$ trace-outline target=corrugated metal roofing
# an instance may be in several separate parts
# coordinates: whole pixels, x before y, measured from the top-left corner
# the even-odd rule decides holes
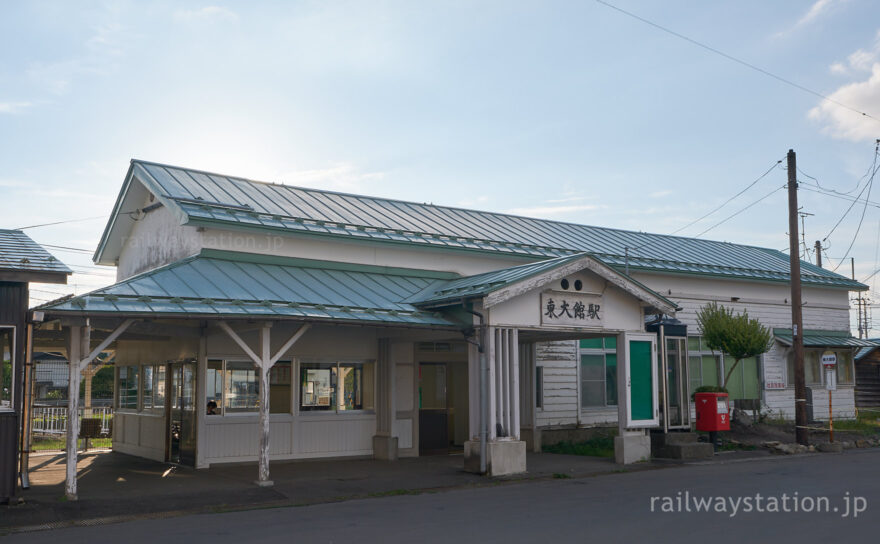
[[[424,291],[407,300],[416,303],[441,301],[453,298],[469,297],[483,295],[513,283],[536,275],[581,258],[584,254],[577,254],[572,256],[556,258],[465,277],[434,284]]]
[[[447,274],[302,260],[205,250],[200,254],[142,274],[81,296],[46,304],[37,308],[48,313],[100,313],[227,316],[251,317],[255,316],[324,319],[340,321],[392,323],[397,325],[450,326],[457,325],[434,312],[424,311],[401,301],[436,282],[451,277]]]
[[[35,272],[43,272],[71,274],[71,270],[60,261],[20,230],[12,230],[0,229],[0,269],[5,270]]]
[[[778,250],[699,239],[621,230],[487,212],[339,193],[262,182],[142,161],[133,160],[133,172],[168,202],[172,202],[195,224],[217,223],[438,247],[465,249],[543,258],[588,252],[615,266],[623,267],[624,255],[629,254],[630,267],[653,271],[709,275],[768,281],[787,281],[789,274],[789,257]],[[807,284],[865,289],[864,284],[802,261],[802,281]]]
[[[415,304],[435,304],[470,297],[483,296],[512,284],[551,270],[586,257],[597,259],[589,254],[582,253],[574,255],[545,260],[461,278],[453,279],[433,284],[424,291],[407,300]],[[626,277],[630,281],[675,309],[676,304],[630,277]]]
[[[832,331],[808,330],[804,330],[804,347],[876,347],[876,344],[870,340],[856,338],[847,332],[839,331]],[[786,345],[792,345],[793,341],[792,333],[791,329],[774,329],[773,332],[776,339]]]

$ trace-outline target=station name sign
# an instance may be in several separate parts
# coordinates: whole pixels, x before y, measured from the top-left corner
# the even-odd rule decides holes
[[[572,293],[556,291],[541,293],[541,325],[589,327],[603,327],[605,309],[604,304],[604,298],[600,295],[580,293]]]

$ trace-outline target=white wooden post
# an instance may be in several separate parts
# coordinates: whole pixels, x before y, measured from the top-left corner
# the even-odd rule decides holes
[[[259,447],[259,475],[256,484],[261,487],[269,487],[274,484],[269,478],[270,411],[269,374],[272,367],[301,337],[310,328],[310,324],[304,324],[290,337],[274,356],[271,355],[271,322],[266,322],[260,329],[260,342],[259,355],[252,350],[247,344],[226,322],[220,321],[219,325],[227,334],[251,359],[257,367],[260,377],[260,405],[259,424],[260,428]]]
[[[80,362],[84,353],[88,353],[89,343],[89,326],[69,326],[68,349],[69,373],[66,442],[66,473],[65,494],[67,499],[73,501],[77,500],[77,445],[79,430],[79,391],[81,372]]]
[[[68,348],[69,374],[67,428],[67,443],[66,474],[65,493],[68,500],[77,500],[77,445],[80,423],[79,412],[79,389],[82,371],[104,350],[114,341],[135,321],[128,318],[90,353],[90,327],[87,320],[85,325],[73,325],[69,327]]]
[[[497,393],[496,388],[496,377],[497,371],[496,358],[495,327],[487,327],[486,336],[487,341],[486,354],[488,370],[487,384],[488,402],[487,442],[495,439],[496,435],[496,397]]]
[[[512,414],[511,421],[511,427],[509,434],[514,440],[519,440],[521,433],[520,412],[521,408],[520,401],[520,383],[519,356],[520,352],[518,338],[518,329],[509,329],[509,350],[508,348],[510,369],[509,370],[511,399],[509,405]]]
[[[270,428],[270,414],[269,373],[272,366],[271,358],[270,331],[271,323],[267,323],[260,330],[260,354],[261,360],[258,364],[260,379],[260,411],[259,415],[260,433],[259,456],[259,478],[257,482],[258,486],[270,486],[274,484],[269,478],[269,450]]]

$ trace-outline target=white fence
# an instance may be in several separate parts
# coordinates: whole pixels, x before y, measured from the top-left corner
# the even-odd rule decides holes
[[[62,435],[66,433],[67,425],[67,407],[34,407],[33,412],[32,431],[34,435]],[[101,434],[109,436],[113,413],[112,407],[94,407],[92,408],[79,408],[80,418],[99,418],[101,421]]]

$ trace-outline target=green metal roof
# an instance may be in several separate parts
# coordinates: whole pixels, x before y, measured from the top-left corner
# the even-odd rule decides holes
[[[0,270],[27,272],[42,272],[57,273],[67,275],[73,273],[69,268],[20,230],[12,230],[0,229]]]
[[[804,329],[804,347],[876,347],[877,344],[870,340],[854,338],[849,332],[843,331],[830,331],[814,330]],[[785,329],[775,328],[773,331],[775,338],[782,343],[789,346],[793,345],[792,329]]]
[[[172,208],[186,224],[235,228],[251,228],[432,247],[498,253],[536,259],[544,259],[587,252],[620,269],[625,268],[628,253],[630,269],[668,273],[701,275],[763,281],[787,282],[789,277],[789,257],[778,250],[708,240],[621,230],[457,208],[340,193],[268,183],[137,160],[133,160],[129,174],[114,211],[114,217],[121,211],[122,196],[135,176],[166,205]],[[807,262],[801,261],[803,284],[861,290],[868,289],[865,285]],[[95,256],[96,261],[101,261],[113,225],[110,221]]]
[[[449,327],[458,325],[437,313],[422,310],[402,301],[437,281],[449,279],[451,274],[299,259],[292,259],[210,250],[204,250],[199,254],[136,276],[81,296],[54,301],[35,308],[50,314],[102,314],[186,316],[295,318],[421,326]]]
[[[515,283],[579,260],[588,257],[600,262],[595,256],[585,253],[546,260],[484,273],[466,277],[453,279],[433,284],[425,290],[406,300],[418,305],[436,305],[441,303],[474,297],[483,296]],[[627,281],[636,285],[672,308],[676,308],[676,304],[630,277],[618,272]]]

